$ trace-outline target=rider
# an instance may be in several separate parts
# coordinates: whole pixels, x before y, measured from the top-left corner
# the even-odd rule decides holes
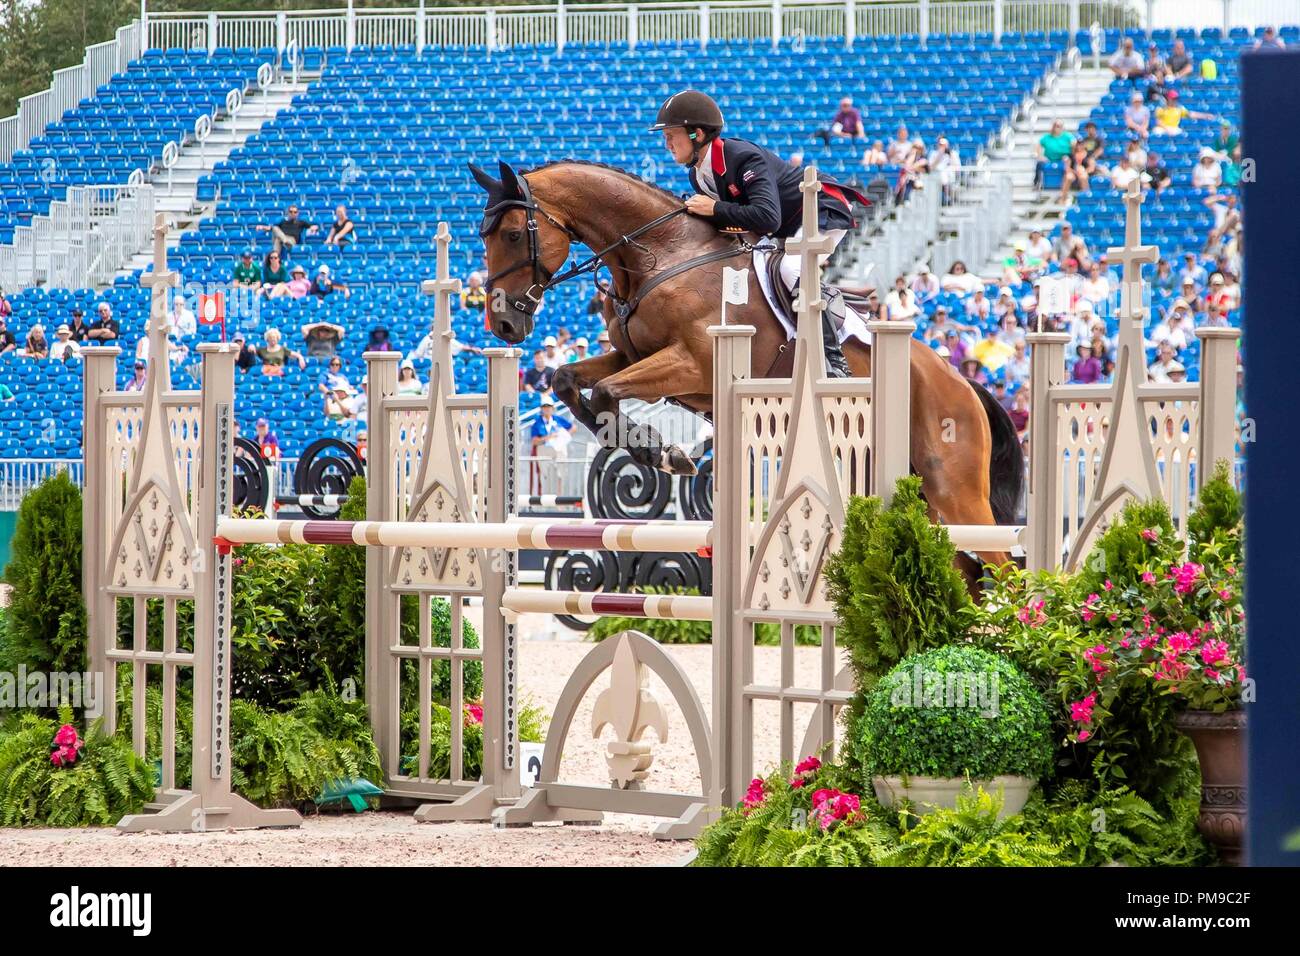
[[[688,213],[710,219],[720,229],[737,229],[782,240],[802,237],[802,173],[767,149],[741,139],[719,137],[725,121],[717,103],[704,92],[686,90],[669,97],[660,108],[652,132],[663,130],[665,145],[677,163],[689,167],[690,180],[697,193],[685,202]],[[819,229],[837,245],[855,224],[849,200],[871,203],[855,190],[824,178],[818,199]],[[830,375],[846,378],[850,373],[828,314],[823,310],[823,338]],[[782,280],[793,293],[801,272],[801,256],[785,253],[780,268]]]

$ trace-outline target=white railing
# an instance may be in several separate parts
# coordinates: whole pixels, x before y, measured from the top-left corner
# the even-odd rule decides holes
[[[115,273],[149,242],[154,210],[154,190],[149,184],[135,184],[68,187],[66,199],[52,202],[48,215],[35,216],[30,225],[16,227],[12,244],[0,245],[0,288],[17,291],[32,287],[88,288],[110,284]]]
[[[17,116],[0,119],[0,161],[6,162],[12,159],[15,152],[26,147],[33,139],[43,134],[49,123],[58,121],[66,111],[76,108],[82,99],[93,96],[97,90],[140,54],[138,21],[118,29],[115,39],[86,48],[84,62],[53,73],[52,88],[21,98]]]
[[[0,511],[17,511],[25,495],[41,483],[61,471],[67,471],[74,484],[81,487],[83,480],[83,462],[79,459],[18,459],[0,461]]]

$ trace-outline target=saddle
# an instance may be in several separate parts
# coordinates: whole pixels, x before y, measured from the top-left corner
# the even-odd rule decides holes
[[[791,289],[787,289],[780,275],[781,263],[785,253],[785,241],[775,239],[775,251],[768,256],[766,264],[768,287],[771,291],[771,305],[778,311],[778,316],[788,320],[790,326],[797,327],[798,316],[795,307],[799,282]],[[825,313],[837,335],[843,328],[849,306],[849,297],[838,287],[822,283],[822,294],[827,304]],[[865,306],[865,300],[853,297],[854,302]]]

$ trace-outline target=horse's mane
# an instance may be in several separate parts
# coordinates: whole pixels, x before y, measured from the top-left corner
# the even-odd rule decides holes
[[[522,174],[544,171],[556,166],[565,165],[576,165],[597,168],[617,174],[633,181],[671,200],[676,204],[680,205],[682,201],[679,196],[633,173],[612,165],[588,160],[570,159],[559,159],[541,165],[529,170],[523,170]]]

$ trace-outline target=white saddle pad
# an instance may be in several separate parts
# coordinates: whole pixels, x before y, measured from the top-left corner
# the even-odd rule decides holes
[[[770,256],[779,253],[774,247],[760,247],[753,250],[753,264],[762,292],[769,307],[781,323],[786,332],[788,339],[793,339],[797,333],[795,327],[778,306],[769,279],[768,263]],[[845,322],[838,332],[840,344],[851,336],[866,345],[871,345],[871,335],[862,316],[850,307],[845,311]]]

